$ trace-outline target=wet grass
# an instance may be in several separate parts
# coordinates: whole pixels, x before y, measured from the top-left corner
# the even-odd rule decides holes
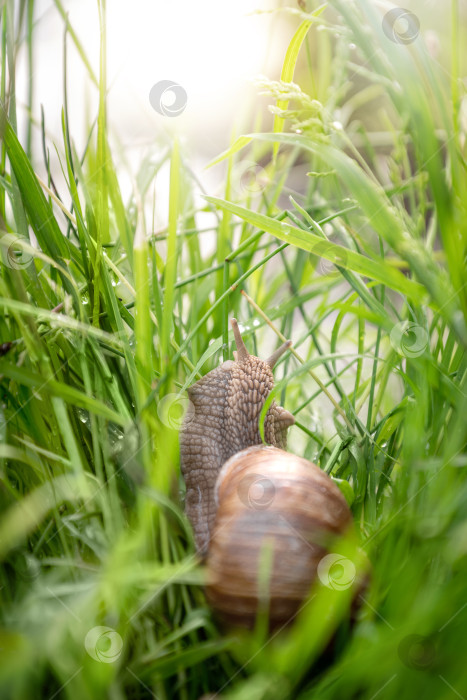
[[[7,698],[196,698],[210,693],[233,698],[450,698],[467,696],[463,654],[466,623],[467,537],[466,253],[467,189],[461,43],[456,1],[451,6],[453,31],[448,79],[412,24],[405,44],[383,29],[381,11],[370,1],[335,0],[309,15],[295,9],[297,30],[285,58],[281,82],[263,80],[259,88],[270,96],[276,114],[268,132],[245,135],[221,156],[227,164],[223,196],[207,196],[200,210],[197,183],[177,142],[143,166],[129,201],[123,200],[109,143],[106,112],[105,7],[101,2],[102,46],[97,76],[71,25],[67,31],[99,93],[98,113],[85,150],[77,153],[64,91],[63,141],[52,145],[41,120],[45,153],[56,145],[67,185],[58,192],[49,165],[47,183],[37,180],[38,163],[31,157],[32,117],[24,139],[18,140],[15,58],[22,40],[33,56],[33,3],[5,3],[2,9],[0,233],[0,390],[0,687]],[[228,318],[240,319],[248,348],[264,357],[284,337],[292,338],[294,350],[276,371],[278,399],[297,418],[289,438],[290,450],[308,457],[345,485],[358,529],[360,551],[343,542],[341,553],[360,571],[370,559],[373,572],[352,628],[349,623],[352,588],[318,585],[294,626],[268,640],[260,631],[248,641],[218,627],[202,594],[204,573],[196,559],[190,529],[184,517],[177,441],[187,386],[232,354]],[[152,222],[154,177],[167,159],[171,165],[168,228],[154,233]]]

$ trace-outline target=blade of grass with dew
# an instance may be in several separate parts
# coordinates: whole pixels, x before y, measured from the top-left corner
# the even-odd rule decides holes
[[[2,140],[5,145],[6,151],[20,188],[22,200],[30,218],[33,229],[43,250],[47,252],[55,261],[60,260],[64,261],[71,260],[78,263],[77,251],[73,246],[69,246],[58,226],[50,206],[45,198],[29,161],[17,138],[11,125],[6,117],[3,106],[0,106],[0,116]],[[73,294],[73,289],[66,278],[64,278],[64,285],[68,293]]]
[[[62,18],[66,26],[66,30],[70,35],[74,43],[78,53],[87,71],[90,78],[96,87],[99,87],[99,82],[92,68],[91,64],[77,35],[60,0],[54,0],[54,3]]]
[[[135,363],[138,411],[140,412],[140,429],[142,434],[143,458],[145,466],[149,470],[151,463],[152,448],[150,427],[148,423],[149,413],[146,407],[147,398],[150,392],[152,379],[151,372],[152,324],[149,311],[150,307],[149,294],[148,247],[145,234],[143,213],[140,209],[138,224],[134,239],[133,256],[133,263],[136,289],[135,310]]]
[[[315,143],[305,136],[284,134],[272,136],[261,134],[256,138],[277,140],[290,145],[299,145],[303,148],[319,156],[323,161],[334,168],[360,205],[373,227],[403,259],[407,260],[414,269],[418,277],[425,285],[435,299],[446,299],[446,295],[452,294],[452,289],[445,278],[441,275],[441,271],[435,267],[432,260],[423,246],[415,239],[403,231],[403,225],[381,187],[376,187],[350,157],[333,146],[327,144]],[[437,285],[440,286],[439,295],[436,290]]]
[[[418,301],[424,300],[424,289],[420,284],[407,279],[398,270],[388,267],[376,259],[371,260],[349,249],[344,248],[322,238],[311,232],[305,232],[293,226],[250,210],[219,198],[211,197],[205,197],[209,202],[230,211],[254,226],[271,234],[283,241],[307,251],[321,256],[338,265],[383,283],[387,286]]]
[[[312,19],[304,20],[297,29],[287,49],[282,68],[280,78],[281,82],[289,83],[293,82],[295,69],[300,49],[313,22],[327,8],[325,3],[311,13]],[[281,133],[284,127],[285,119],[277,114],[274,115],[273,133]],[[282,110],[286,110],[288,106],[288,100],[277,100],[277,107]],[[273,160],[275,163],[280,144],[274,142],[273,153]]]
[[[99,27],[100,31],[99,80],[99,103],[97,133],[97,167],[96,234],[96,254],[94,259],[93,282],[93,307],[92,311],[93,325],[98,326],[101,300],[101,260],[102,244],[108,242],[109,236],[108,184],[107,179],[107,123],[106,102],[107,82],[106,29],[106,0],[98,0]]]
[[[220,296],[228,287],[229,281],[228,263],[226,259],[230,253],[231,223],[231,217],[229,212],[224,210],[222,215],[217,242],[217,253],[216,258],[218,265],[223,265],[217,274],[216,287],[216,297]],[[229,329],[227,296],[224,301],[221,307],[220,312],[221,321],[220,326],[222,330],[223,344],[223,359],[227,361],[228,349],[228,335]],[[233,166],[233,157],[229,157],[227,163],[227,169],[225,185],[225,198],[231,199]]]
[[[176,281],[177,259],[177,230],[180,213],[180,180],[181,176],[179,146],[177,139],[174,139],[170,169],[169,221],[166,264],[164,270],[164,291],[162,325],[160,332],[160,370],[162,375],[169,362],[170,354],[170,344],[173,328],[174,296],[174,286]]]
[[[9,377],[21,384],[35,388],[38,391],[49,394],[53,397],[59,397],[70,404],[78,406],[97,415],[100,415],[120,425],[126,425],[127,419],[100,401],[72,387],[57,381],[51,378],[45,381],[43,376],[35,373],[22,367],[17,367],[4,360],[0,359],[0,371],[2,375]]]
[[[91,481],[83,476],[65,475],[54,479],[50,482],[39,487],[4,513],[0,523],[0,557],[4,558],[10,549],[18,545],[41,521],[56,504],[64,501],[89,500],[92,496]]]

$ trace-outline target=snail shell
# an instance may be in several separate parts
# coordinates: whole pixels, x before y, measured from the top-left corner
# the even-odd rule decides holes
[[[272,369],[277,360],[291,345],[287,341],[266,360],[248,354],[234,318],[232,324],[237,349],[234,361],[226,361],[187,390],[192,409],[187,413],[180,436],[181,469],[187,486],[185,510],[193,528],[198,553],[206,560],[208,579],[206,593],[212,606],[225,621],[248,627],[253,625],[258,612],[266,605],[271,627],[289,622],[295,615],[309,592],[317,573],[319,563],[331,546],[332,540],[352,526],[352,517],[344,496],[327,475],[309,461],[285,451],[288,429],[294,422],[293,415],[273,401],[264,418],[264,434],[269,446],[263,445],[259,429],[259,416],[274,383]]]
[[[270,625],[274,627],[291,621],[308,595],[320,561],[337,535],[342,534],[352,526],[352,516],[344,496],[328,476],[315,465],[307,460],[275,447],[255,446],[237,453],[225,463],[219,475],[216,490],[217,510],[207,558],[208,582],[206,591],[209,602],[225,621],[237,625],[252,627],[262,602],[267,600]]]

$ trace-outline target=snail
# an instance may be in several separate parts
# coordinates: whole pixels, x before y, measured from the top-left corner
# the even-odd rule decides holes
[[[344,496],[328,475],[312,463],[287,451],[287,430],[296,421],[291,413],[272,401],[264,420],[264,434],[267,445],[263,444],[259,429],[259,415],[274,384],[272,368],[292,343],[288,340],[265,361],[247,352],[236,319],[231,322],[237,349],[233,361],[228,360],[187,389],[192,410],[187,413],[180,434],[181,469],[186,485],[185,511],[193,529],[196,547],[207,568],[207,599],[222,619],[236,625],[251,627],[262,604],[267,600],[270,624],[275,627],[293,618],[309,592],[319,564],[334,538],[352,527],[352,516]],[[265,584],[266,593],[261,589],[260,580]]]

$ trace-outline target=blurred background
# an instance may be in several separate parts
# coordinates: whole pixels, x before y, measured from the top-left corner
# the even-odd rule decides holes
[[[124,0],[111,0],[107,5],[107,38],[108,121],[115,158],[119,158],[121,185],[125,195],[131,192],[131,181],[142,162],[171,142],[174,132],[181,138],[185,157],[189,158],[198,175],[211,187],[219,176],[204,170],[204,166],[228,145],[235,130],[251,128],[258,115],[258,107],[265,109],[267,99],[258,100],[252,78],[262,74],[278,77],[288,39],[283,18],[274,11],[278,4],[272,0],[220,3],[213,0],[194,2],[187,0],[171,3],[135,1],[130,8]],[[64,13],[78,36],[96,77],[99,71],[99,25],[97,4],[92,0],[66,0],[61,4],[48,0],[37,0],[34,6],[34,87],[32,109],[38,128],[43,107],[49,142],[61,144],[61,113],[64,100]],[[98,108],[98,90],[91,82],[73,40],[67,35],[68,100],[70,125],[78,151],[83,151]],[[148,101],[151,88],[161,80],[172,80],[186,90],[187,102],[183,113],[172,120],[157,113]],[[25,107],[19,127],[20,134],[26,130],[29,80],[26,50],[18,58],[17,102]],[[37,160],[42,161],[40,128],[34,130],[33,151]],[[159,179],[161,207],[166,200],[166,173],[164,168]],[[52,161],[57,158],[54,148],[50,148]],[[170,105],[170,94],[164,98]]]
[[[216,194],[225,171],[225,164],[206,171],[205,166],[229,145],[234,137],[254,129],[272,130],[272,115],[267,107],[275,101],[262,94],[255,80],[263,76],[278,81],[287,46],[299,21],[300,12],[315,10],[321,3],[308,0],[287,3],[274,0],[242,0],[230,3],[182,0],[172,3],[137,1],[129,5],[122,0],[110,0],[107,4],[107,55],[108,121],[114,158],[117,162],[119,180],[124,196],[131,196],[132,182],[143,162],[150,162],[177,134],[182,142],[184,157],[202,185]],[[26,134],[31,96],[33,124],[32,153],[40,174],[45,175],[40,128],[41,108],[44,114],[52,170],[56,172],[62,141],[61,113],[64,102],[64,67],[66,59],[68,76],[67,93],[70,128],[77,150],[82,152],[89,136],[89,125],[95,121],[98,107],[98,89],[90,80],[72,37],[78,37],[97,79],[99,71],[99,23],[97,4],[92,0],[37,0],[33,5],[33,64],[29,67],[26,42],[18,52],[16,93],[18,101],[19,134]],[[312,30],[306,51],[301,52],[294,80],[317,99],[326,102],[333,58],[321,26]],[[444,3],[429,0],[403,3],[419,17],[421,33],[449,81],[450,16]],[[182,86],[186,93],[186,107],[175,119],[156,113],[149,100],[150,89],[162,80],[170,80]],[[366,129],[380,129],[377,99],[370,111],[366,100],[361,108],[357,102],[344,114],[336,110],[336,121],[362,121]],[[157,182],[158,203],[156,220],[160,226],[166,221],[167,167],[162,167]],[[359,92],[364,79],[355,73],[348,94]],[[382,14],[395,5],[387,2],[374,2]],[[64,17],[68,17],[72,33],[67,33],[65,53]],[[467,2],[460,2],[460,17],[465,24]],[[29,96],[31,68],[34,72],[33,91]],[[168,93],[164,97],[168,106],[172,96]],[[310,85],[310,75],[316,75],[316,82]],[[298,171],[298,182],[304,175]]]

